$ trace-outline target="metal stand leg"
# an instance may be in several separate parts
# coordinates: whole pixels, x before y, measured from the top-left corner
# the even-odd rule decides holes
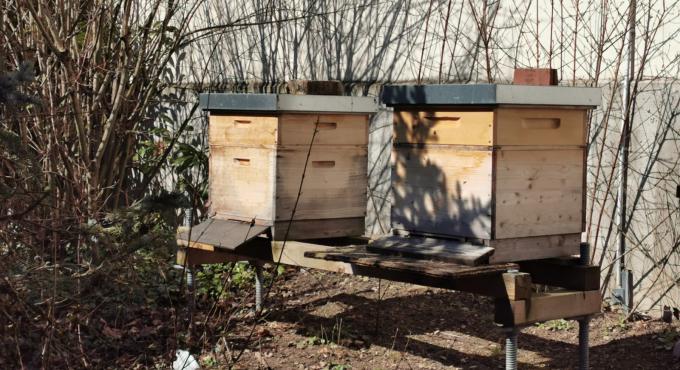
[[[585,317],[578,320],[579,324],[579,370],[585,370],[589,369],[589,327],[590,317]]]
[[[505,349],[505,370],[517,370],[517,351],[518,353],[517,344],[517,338],[518,332],[517,328],[514,327],[505,329],[506,334]]]
[[[258,263],[254,263],[255,269],[255,309],[259,312],[262,308],[262,266]]]
[[[195,306],[195,291],[196,293],[195,284],[195,266],[189,265],[186,269],[186,277],[188,296],[189,294],[188,311],[187,313],[188,315],[189,328],[190,334],[193,326],[193,313]]]
[[[579,370],[587,370],[589,367],[589,327],[590,317],[586,316],[578,320],[579,326]],[[581,243],[580,248],[580,264],[587,265],[590,263],[590,247],[588,243]]]

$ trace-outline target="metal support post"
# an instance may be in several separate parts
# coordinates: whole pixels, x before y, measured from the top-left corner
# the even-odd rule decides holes
[[[579,327],[579,370],[587,370],[589,367],[589,325],[590,319],[589,315],[578,319]],[[590,247],[589,243],[581,243],[580,248],[580,263],[583,265],[588,265],[590,260]]]
[[[585,370],[589,369],[589,327],[590,317],[586,316],[578,320],[579,326],[579,370]]]
[[[517,343],[518,329],[515,327],[509,327],[504,330],[506,335],[505,346],[505,370],[517,370],[517,352],[518,354]]]
[[[618,156],[619,183],[616,207],[617,212],[616,217],[618,225],[618,247],[616,251],[615,267],[617,288],[613,292],[613,298],[615,302],[620,304],[626,314],[632,307],[632,293],[630,277],[630,272],[626,267],[626,257],[627,253],[626,236],[628,227],[627,222],[627,184],[629,160],[629,147],[631,139],[631,132],[633,112],[632,87],[635,73],[635,33],[636,11],[636,0],[630,0],[628,10],[628,19],[626,37],[626,44],[628,49],[626,53],[626,66],[625,77],[623,81],[622,108],[623,117],[621,123],[621,144]]]
[[[262,283],[263,279],[262,272],[262,267],[260,263],[253,263],[255,270],[255,309],[259,312],[262,308]]]

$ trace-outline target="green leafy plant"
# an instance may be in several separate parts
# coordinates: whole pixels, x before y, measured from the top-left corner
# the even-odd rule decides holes
[[[565,331],[573,329],[573,324],[569,321],[562,319],[557,320],[552,320],[536,324],[537,327],[551,331]]]
[[[322,345],[327,343],[328,342],[324,339],[316,336],[310,336],[312,337],[308,337],[301,340],[296,343],[296,347],[299,349],[303,349],[309,347],[317,345]]]
[[[661,349],[669,351],[673,349],[673,347],[678,340],[680,340],[680,332],[675,328],[669,328],[658,334],[654,336],[658,343],[655,348],[662,350]]]
[[[230,285],[235,289],[241,288],[245,286],[253,283],[255,274],[252,267],[248,264],[239,262],[237,263],[231,263],[204,265],[201,270],[197,272],[197,289],[198,293],[211,299],[226,299],[232,292],[224,285]],[[229,276],[226,274],[232,274]]]
[[[325,368],[328,370],[347,370],[352,369],[352,366],[347,364],[330,364]]]

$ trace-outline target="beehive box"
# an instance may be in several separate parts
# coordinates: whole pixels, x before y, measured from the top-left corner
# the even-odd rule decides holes
[[[536,86],[490,85],[430,85],[426,86],[387,86],[383,94],[383,101],[394,108],[393,187],[392,225],[395,230],[427,235],[460,238],[481,243],[496,248],[490,262],[515,261],[577,254],[585,219],[585,168],[586,124],[589,110],[600,103],[600,89]]]
[[[366,97],[259,94],[205,94],[200,96],[202,108],[209,111],[210,181],[211,216],[218,219],[253,221],[257,224],[272,226],[274,238],[278,240],[285,238],[290,223],[288,239],[293,240],[363,235],[366,204],[368,125],[369,114],[376,110],[376,99]]]

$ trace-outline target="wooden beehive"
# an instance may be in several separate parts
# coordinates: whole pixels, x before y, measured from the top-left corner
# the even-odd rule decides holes
[[[210,179],[211,215],[216,219],[252,221],[259,225],[272,226],[274,239],[281,240],[287,236],[289,240],[363,235],[366,206],[368,125],[369,114],[376,109],[375,98],[336,96],[302,96],[267,94],[206,94],[201,96],[201,104],[209,111]]]
[[[585,159],[587,111],[600,103],[600,89],[497,85],[432,85],[428,86],[387,86],[382,99],[394,108],[393,186],[392,226],[397,231],[436,236],[462,238],[496,248],[490,262],[516,261],[577,254],[585,219]]]

